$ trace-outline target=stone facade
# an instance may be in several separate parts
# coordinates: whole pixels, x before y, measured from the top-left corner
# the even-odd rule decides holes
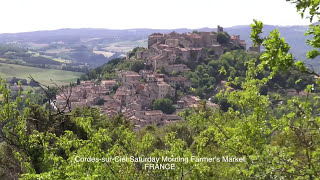
[[[223,27],[222,27],[218,25],[217,30],[218,34],[220,32],[224,32]]]
[[[192,87],[191,86],[191,81],[184,77],[167,77],[167,80],[166,81],[170,84],[177,87],[188,88]]]
[[[250,48],[249,46],[248,52],[255,53],[260,53],[260,46],[251,46]]]
[[[105,88],[111,90],[115,85],[116,87],[116,81],[114,80],[104,80],[106,81],[101,81],[101,86]]]
[[[182,73],[186,70],[185,69],[189,68],[184,64],[173,64],[175,65],[171,65],[165,66],[165,71],[169,73],[175,72],[178,73]]]

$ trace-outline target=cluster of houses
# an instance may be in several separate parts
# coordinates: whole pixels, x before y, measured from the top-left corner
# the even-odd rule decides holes
[[[131,71],[125,71],[119,72],[118,77],[114,80],[104,80],[99,83],[90,81],[81,81],[80,85],[67,89],[56,96],[56,103],[60,108],[64,107],[67,102],[69,108],[88,106],[95,106],[101,109],[101,111],[111,117],[120,113],[122,113],[134,123],[137,129],[147,125],[153,124],[160,125],[180,120],[182,118],[177,114],[183,109],[189,107],[194,107],[200,102],[199,98],[192,96],[184,96],[177,101],[175,105],[177,109],[175,113],[171,114],[166,114],[159,110],[152,110],[153,103],[156,99],[163,98],[168,98],[175,99],[176,93],[176,87],[187,88],[191,87],[191,82],[187,78],[181,77],[169,77],[168,75],[156,73],[149,70],[142,70],[138,73]]]
[[[191,61],[197,61],[202,60],[206,58],[210,55],[214,55],[218,58],[224,53],[226,49],[231,49],[235,47],[246,49],[246,40],[241,40],[239,35],[234,35],[230,36],[230,41],[228,45],[218,43],[218,34],[223,32],[223,28],[218,25],[218,32],[207,32],[187,33],[179,34],[174,32],[167,34],[155,33],[149,36],[148,41],[148,49],[140,49],[136,53],[136,59],[140,59],[145,60],[146,64],[151,67],[152,71],[158,69],[162,67],[169,73],[176,72],[182,72],[190,70],[186,65]],[[250,51],[260,52],[260,47],[250,47],[249,50]],[[127,56],[127,59],[131,58]]]
[[[116,115],[120,113],[124,115],[134,123],[136,128],[139,129],[144,126],[152,124],[160,125],[172,122],[178,121],[182,118],[177,114],[184,109],[197,106],[201,100],[194,96],[188,95],[177,98],[176,93],[176,89],[186,89],[191,87],[191,81],[184,77],[176,75],[190,70],[186,64],[190,61],[196,61],[202,58],[208,57],[208,50],[214,52],[214,55],[219,56],[223,54],[225,47],[217,42],[217,33],[211,32],[188,33],[180,34],[173,32],[169,34],[155,33],[149,36],[148,43],[148,49],[141,49],[135,53],[135,58],[132,60],[144,60],[146,68],[138,72],[128,71],[119,71],[117,77],[113,80],[103,80],[100,82],[82,81],[80,84],[57,95],[56,100],[58,106],[63,106],[68,103],[68,107],[73,108],[79,106],[95,106],[100,108],[102,112],[110,116]],[[177,110],[172,114],[166,114],[159,110],[153,110],[152,106],[154,101],[160,98],[168,98],[173,99]],[[245,41],[241,40],[239,36],[231,36],[230,41],[233,46],[246,46]],[[216,107],[217,105],[207,101],[207,107]],[[223,27],[218,27],[218,32],[223,32]],[[163,68],[165,72],[160,73],[159,68]],[[129,56],[126,60],[131,60]]]

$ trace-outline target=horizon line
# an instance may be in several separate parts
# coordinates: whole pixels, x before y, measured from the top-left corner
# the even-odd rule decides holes
[[[149,27],[141,28],[140,27],[134,28],[108,28],[90,27],[72,28],[67,27],[65,28],[50,29],[36,30],[26,31],[12,32],[8,32],[0,33],[0,35],[11,34],[29,33],[38,32],[54,31],[65,30],[77,30],[86,29],[109,30],[115,30],[119,31],[130,30],[141,30],[145,29],[150,30],[178,30],[183,29],[192,30],[207,29],[205,28],[212,29],[217,29],[217,27],[210,27],[192,28],[183,27],[177,28],[147,28]],[[310,26],[308,25],[303,25],[299,24],[295,25],[280,25],[264,24],[264,26],[274,26],[283,27],[302,26]],[[226,28],[230,28],[242,26],[250,26],[250,24],[246,24],[242,25],[224,26],[221,27]]]

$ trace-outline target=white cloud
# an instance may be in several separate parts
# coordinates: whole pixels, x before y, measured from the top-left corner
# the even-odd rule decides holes
[[[308,24],[308,21],[302,20],[296,11],[293,5],[283,0],[191,0],[162,0],[160,1],[148,0],[51,0],[0,0],[0,20],[1,24],[0,29],[0,33],[19,32],[65,28],[103,28],[116,29],[139,28],[189,28],[216,27],[218,24],[224,26],[242,25],[252,23],[252,19],[257,19],[262,20],[265,24],[282,25],[295,25]]]

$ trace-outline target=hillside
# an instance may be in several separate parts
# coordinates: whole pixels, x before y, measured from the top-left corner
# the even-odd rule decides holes
[[[135,47],[140,46],[146,47],[147,43],[147,37],[151,34],[156,32],[161,33],[169,33],[173,31],[178,33],[191,32],[194,30],[183,28],[181,29],[130,29],[122,30],[100,29],[64,29],[49,31],[43,31],[8,34],[0,34],[0,43],[15,43],[24,47],[29,48],[42,54],[51,56],[55,58],[59,58],[71,60],[76,63],[87,63],[97,66],[102,64],[113,58],[120,57],[124,57],[127,52]],[[306,26],[278,26],[266,25],[264,35],[265,35],[273,29],[278,28],[281,34],[291,46],[292,52],[296,58],[305,60],[305,54],[310,48],[304,43],[307,39],[304,34],[308,27]],[[241,39],[247,40],[248,47],[251,43],[249,36],[252,28],[248,25],[225,28],[225,31],[231,34],[235,34],[240,35]],[[203,28],[195,30],[202,31],[216,31],[216,28]],[[316,62],[307,61],[312,65],[319,66]]]
[[[81,80],[74,89],[77,93],[71,94],[71,109],[86,106],[98,106],[103,113],[111,117],[116,114],[121,113],[134,124],[134,128],[138,130],[150,124],[160,126],[181,120],[180,113],[189,108],[198,107],[202,101],[206,106],[214,108],[218,107],[225,112],[231,106],[225,98],[218,98],[218,93],[228,89],[232,91],[241,90],[246,78],[246,73],[248,69],[246,64],[253,59],[259,62],[260,48],[243,49],[249,46],[239,37],[225,32],[220,26],[216,32],[195,31],[191,33],[180,33],[172,32],[168,34],[154,33],[148,37],[148,48],[136,47],[130,52],[126,58],[118,58],[111,60],[102,66],[92,70],[85,76]],[[301,91],[309,84],[315,83],[312,74],[300,77],[297,71],[293,70],[276,73],[274,78],[260,88],[259,93],[266,95],[277,92],[284,95],[289,94],[299,96]],[[69,93],[65,91],[57,96],[62,108],[69,102],[63,95]],[[263,74],[258,74],[259,78],[266,77],[271,71],[267,68]],[[231,79],[237,79],[231,84],[226,84]],[[315,89],[318,93],[319,87],[315,85]]]
[[[25,79],[29,82],[29,75],[30,75],[38,81],[44,84],[49,85],[53,85],[52,80],[59,85],[67,85],[72,82],[72,83],[76,82],[76,79],[80,77],[83,73],[74,72],[66,71],[51,69],[47,69],[31,67],[12,64],[10,64],[0,63],[0,77],[4,79],[10,79],[14,77],[21,79]]]
[[[168,34],[155,33],[149,36],[148,48],[140,47],[134,48],[126,58],[115,58],[102,66],[92,70],[87,74],[86,81],[78,81],[74,86],[50,91],[44,100],[36,104],[31,103],[29,97],[20,98],[18,92],[14,97],[4,83],[0,81],[0,89],[4,100],[0,103],[2,119],[0,154],[1,179],[17,179],[21,177],[25,179],[81,179],[84,175],[89,178],[108,179],[237,179],[293,179],[297,177],[301,179],[312,179],[320,175],[320,169],[318,153],[319,149],[319,86],[315,84],[314,72],[297,71],[292,58],[275,65],[271,60],[283,58],[283,54],[274,51],[287,53],[286,45],[279,38],[265,43],[272,46],[281,44],[276,48],[266,49],[267,59],[259,58],[259,50],[244,51],[245,42],[238,36],[226,33],[219,28],[217,32],[172,33]],[[171,169],[148,168],[158,166],[158,161]],[[11,67],[4,67],[0,72],[11,73]],[[30,172],[20,169],[26,167],[30,168]],[[52,74],[65,75],[60,71]],[[9,89],[15,89],[20,87],[14,86]],[[310,157],[316,160],[311,162]],[[27,71],[22,69],[17,72]]]

